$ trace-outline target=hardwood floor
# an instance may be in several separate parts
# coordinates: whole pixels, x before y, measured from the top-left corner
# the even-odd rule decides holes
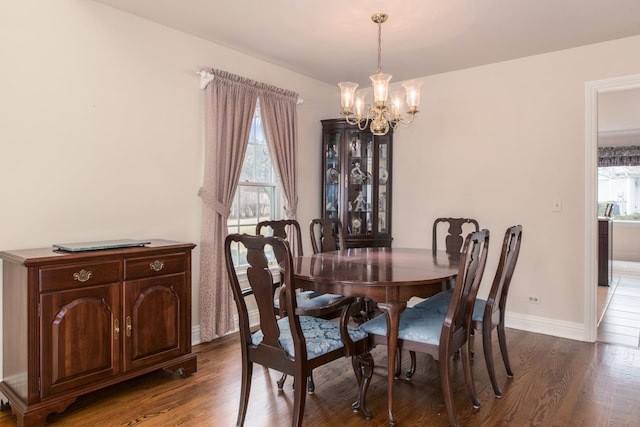
[[[474,374],[482,405],[474,410],[467,395],[460,360],[453,361],[454,389],[460,424],[465,426],[636,426],[640,424],[640,349],[601,343],[587,343],[510,329],[507,333],[514,378],[507,378],[496,348],[498,379],[503,386],[504,396],[499,399],[494,397],[483,360],[480,338],[475,343]],[[160,371],[81,397],[63,413],[50,415],[48,424],[57,426],[230,426],[235,422],[239,397],[240,358],[237,337],[232,336],[194,347],[198,354],[198,372],[185,380],[172,373]],[[368,422],[349,409],[356,395],[350,361],[342,360],[315,370],[316,394],[307,397],[304,426],[386,426],[386,347],[378,347],[373,352],[376,368],[368,396],[368,404],[375,417]],[[395,388],[396,414],[399,426],[446,426],[447,419],[439,383],[437,363],[419,354],[417,371],[411,383],[399,379]],[[293,397],[290,378],[281,393],[275,386],[280,373],[255,366],[246,427],[289,426]],[[0,426],[14,426],[16,421],[9,411],[0,412]],[[403,363],[408,367],[408,355],[404,354]]]
[[[598,286],[598,304],[603,315],[598,326],[598,341],[603,342],[624,345],[636,348],[640,347],[640,262],[613,261],[613,284],[609,287]]]

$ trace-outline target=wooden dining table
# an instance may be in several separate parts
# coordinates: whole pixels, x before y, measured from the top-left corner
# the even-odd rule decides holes
[[[343,295],[370,298],[378,304],[379,309],[388,316],[387,350],[388,354],[388,413],[389,425],[396,426],[396,421],[393,411],[393,394],[400,313],[405,309],[409,300],[414,296],[426,298],[442,290],[442,282],[457,275],[460,255],[428,249],[396,248],[355,248],[341,251],[323,253],[293,258],[296,288]]]

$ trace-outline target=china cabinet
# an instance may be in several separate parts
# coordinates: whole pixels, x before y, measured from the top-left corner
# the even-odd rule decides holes
[[[322,120],[322,193],[321,216],[329,218],[338,218],[342,222],[345,233],[345,243],[347,247],[390,247],[392,241],[391,228],[392,184],[392,132],[382,136],[375,136],[367,129],[360,131],[357,126],[349,125],[343,118]]]
[[[191,352],[191,252],[194,244],[151,239],[149,246],[123,249],[95,250],[73,253],[44,248],[0,252],[3,263],[3,380],[0,384],[0,391],[9,401],[19,427],[43,426],[49,413],[64,411],[78,396],[157,369],[169,369],[186,376],[196,372],[196,355]]]

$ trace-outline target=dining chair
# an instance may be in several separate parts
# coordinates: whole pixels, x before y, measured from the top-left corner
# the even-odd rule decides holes
[[[452,253],[457,253],[461,252],[464,240],[465,231],[479,231],[479,225],[477,220],[469,218],[462,218],[442,217],[436,219],[433,224],[432,231],[432,247],[434,251],[438,249],[439,236],[443,234],[439,231],[444,225],[448,225],[446,237],[444,239],[444,251]]]
[[[314,254],[346,249],[344,238],[344,234],[341,221],[336,218],[315,218],[310,221],[310,235],[313,252]]]
[[[414,308],[407,308],[401,313],[399,325],[398,340],[399,349],[421,352],[429,355],[438,362],[441,386],[449,422],[453,426],[458,426],[451,383],[450,359],[457,350],[461,352],[466,384],[474,407],[478,407],[480,403],[475,388],[472,375],[469,351],[469,340],[473,307],[486,263],[487,252],[489,245],[489,233],[487,229],[467,235],[463,245],[458,272],[446,313],[430,312]],[[388,318],[380,315],[360,326],[368,333],[371,346],[387,343]]]
[[[260,222],[256,225],[256,235],[264,235],[280,237],[287,241],[292,249],[292,256],[303,256],[302,236],[301,229],[298,220],[268,220]],[[307,307],[311,308],[325,306],[342,296],[331,294],[324,294],[313,291],[298,291],[296,295],[299,307]],[[274,302],[277,308],[280,308],[280,298],[275,297]]]
[[[306,381],[313,369],[343,357],[351,357],[358,388],[358,398],[352,407],[370,415],[364,404],[363,396],[371,379],[373,368],[373,359],[370,355],[366,333],[361,329],[348,325],[348,313],[354,297],[343,297],[328,307],[314,309],[315,316],[308,316],[309,309],[302,310],[298,308],[295,293],[286,289],[293,282],[292,257],[287,242],[279,237],[254,236],[245,234],[231,234],[226,237],[224,246],[226,266],[230,283],[238,313],[242,363],[241,393],[236,426],[243,426],[247,411],[254,363],[292,375],[296,384],[301,384],[294,391],[292,426],[301,426],[304,414]],[[232,256],[232,250],[237,244],[246,250],[248,266],[246,276],[255,297],[259,315],[259,329],[254,332],[250,329],[248,309]],[[282,317],[273,304],[274,295],[273,276],[266,252],[271,247],[281,260],[280,273],[283,278],[282,291],[287,315]],[[340,307],[342,313],[339,322],[324,319],[320,316],[324,310],[330,311]]]
[[[435,219],[432,228],[432,247],[433,251],[438,251],[438,241],[446,252],[456,254],[461,252],[465,236],[470,232],[479,231],[479,225],[477,220],[469,218],[440,217]],[[454,285],[455,277],[453,277],[442,283],[442,291],[449,289]]]
[[[303,256],[302,236],[300,224],[297,220],[290,219],[286,220],[267,220],[259,222],[256,226],[256,235],[264,235],[280,237],[288,242],[292,251],[292,256]],[[312,309],[329,305],[333,302],[342,297],[341,295],[319,293],[314,291],[299,291],[295,291],[298,307]],[[274,300],[274,307],[279,310],[281,317],[286,316],[286,311],[282,303],[282,295],[276,293]],[[307,382],[307,392],[312,395],[315,391],[315,383],[311,374]],[[324,318],[331,319],[340,316],[340,310],[334,310],[333,312],[328,311],[321,314]],[[288,374],[284,373],[277,383],[278,388],[282,390]],[[276,262],[281,263],[282,261],[276,252]],[[282,284],[276,281],[274,285],[277,289]]]
[[[498,340],[501,353],[508,377],[512,378],[513,374],[508,355],[504,322],[508,292],[519,254],[523,229],[521,225],[517,225],[508,228],[505,233],[497,269],[487,299],[477,298],[473,310],[472,325],[474,330],[482,334],[483,338],[483,349],[490,380],[496,396],[501,397],[502,393],[496,378],[492,348],[492,329],[497,329]],[[444,313],[452,296],[451,292],[445,291],[415,305],[414,308],[432,313]],[[407,374],[408,375],[415,370],[415,359],[412,355],[412,366]]]

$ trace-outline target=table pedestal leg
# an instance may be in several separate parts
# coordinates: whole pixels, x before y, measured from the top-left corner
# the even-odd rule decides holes
[[[396,426],[397,424],[393,411],[393,395],[396,366],[396,359],[398,344],[399,321],[401,312],[406,308],[406,302],[390,302],[385,303],[379,303],[378,306],[386,315],[387,319],[387,338],[388,360],[388,414],[389,426]]]

